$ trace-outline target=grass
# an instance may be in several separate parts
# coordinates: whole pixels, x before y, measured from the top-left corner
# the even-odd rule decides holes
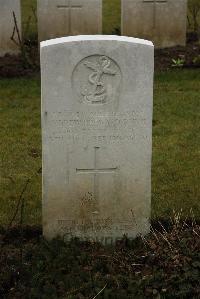
[[[25,38],[27,37],[35,39],[37,35],[37,0],[21,0],[22,12],[22,19],[23,29],[25,33]]]
[[[153,206],[153,216],[160,217],[170,216],[172,209],[178,210],[183,209],[184,214],[187,215],[188,211],[192,208],[198,218],[200,215],[200,207],[199,203],[200,195],[200,169],[199,165],[200,151],[200,140],[199,133],[200,125],[199,121],[200,113],[200,97],[199,93],[200,87],[200,73],[197,71],[183,71],[181,72],[172,72],[165,74],[161,74],[156,77],[155,91],[154,110],[153,151]]]
[[[41,208],[41,189],[40,174],[36,174],[41,165],[40,114],[40,87],[38,79],[19,79],[13,80],[0,80],[0,96],[1,118],[2,119],[0,136],[1,144],[0,148],[1,166],[0,172],[2,176],[1,180],[0,197],[1,206],[0,217],[0,223],[7,223],[13,213],[15,207],[21,191],[27,179],[33,177],[27,195],[26,193],[27,203],[27,222],[34,223],[40,222]]]
[[[103,33],[106,34],[119,34],[120,30],[120,26],[121,18],[120,16],[121,12],[121,0],[104,0],[103,3]]]
[[[200,219],[200,207],[199,203],[200,195],[200,169],[199,165],[200,151],[200,139],[199,135],[200,127],[199,119],[200,103],[200,74],[198,70],[175,70],[165,73],[156,74],[155,81],[154,108],[153,149],[152,190],[152,219],[171,217],[173,210],[179,211],[182,209],[183,217],[188,216],[192,208],[196,218]],[[0,84],[1,129],[0,134],[0,171],[1,175],[0,188],[0,200],[1,204],[0,215],[0,224],[7,224],[12,217],[22,190],[28,178],[32,179],[24,195],[25,201],[24,222],[28,224],[41,224],[41,139],[40,116],[40,81],[38,77],[33,78],[1,79]]]

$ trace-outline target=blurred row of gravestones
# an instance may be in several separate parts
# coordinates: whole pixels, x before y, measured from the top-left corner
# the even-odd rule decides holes
[[[121,0],[121,35],[136,37],[151,40],[157,48],[161,48],[170,47],[178,45],[185,45],[186,41],[187,13],[187,0]],[[102,34],[102,0],[37,0],[38,39],[41,41],[64,36],[77,35]],[[7,53],[14,54],[19,52],[19,45],[22,34],[21,15],[21,5],[20,0],[0,0],[1,7],[0,14],[0,56],[4,56]]]

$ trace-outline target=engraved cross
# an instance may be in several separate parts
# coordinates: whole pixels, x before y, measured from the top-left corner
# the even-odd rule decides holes
[[[111,174],[115,173],[118,169],[117,167],[104,168],[98,167],[98,152],[100,148],[98,147],[94,147],[94,168],[85,168],[87,169],[81,168],[83,169],[76,168],[77,175],[78,174],[93,174],[94,176],[93,187],[94,191],[94,196],[95,200],[99,201],[99,182],[98,177],[99,179],[99,174]]]
[[[68,23],[69,33],[71,32],[71,28],[72,16],[72,10],[75,9],[81,9],[82,7],[82,5],[74,4],[71,3],[71,0],[68,0],[68,4],[64,5],[65,4],[61,5],[57,5],[57,8],[60,9],[67,9],[68,11]]]
[[[162,3],[160,4],[165,3],[167,3],[167,0],[143,0],[144,3],[152,3],[154,5],[153,10],[153,27],[155,30],[156,24],[156,4],[159,3],[157,4]]]

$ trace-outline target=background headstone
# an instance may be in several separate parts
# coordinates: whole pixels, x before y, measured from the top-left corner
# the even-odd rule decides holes
[[[102,0],[38,0],[37,12],[38,16],[38,31],[39,41],[43,41],[49,39],[66,36],[82,34],[96,34],[101,33],[102,29]]]
[[[18,37],[16,29],[13,36],[13,33],[15,26],[13,15],[13,11],[14,12],[16,17],[18,30],[21,37],[21,11],[20,0],[0,0],[0,56],[3,56],[8,53],[11,54],[18,54],[20,51],[19,47],[16,43],[11,40],[12,35],[17,43],[19,42]]]
[[[154,45],[158,48],[172,47],[173,46],[180,45],[184,46],[186,43],[186,36],[187,14],[187,0],[122,0],[122,34],[124,35],[131,36],[148,39],[153,41]]]
[[[149,230],[151,187],[152,114],[153,84],[153,46],[151,42],[132,38],[115,36],[102,36],[83,36],[62,38],[41,43],[42,99],[43,164],[43,223],[44,235],[49,239],[59,234],[68,239],[74,236],[82,238],[90,238],[105,243],[114,241],[125,234],[133,238],[139,233],[146,234]]]

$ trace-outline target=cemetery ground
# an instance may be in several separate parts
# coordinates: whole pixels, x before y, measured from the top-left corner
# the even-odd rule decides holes
[[[94,298],[100,291],[99,298],[199,298],[200,294],[199,278],[200,270],[199,258],[200,246],[200,231],[199,227],[200,211],[199,201],[200,191],[199,148],[200,144],[199,133],[199,105],[200,73],[198,69],[184,69],[177,68],[162,72],[155,73],[154,101],[153,140],[152,195],[152,232],[147,238],[138,237],[134,242],[125,238],[114,246],[103,247],[98,244],[80,243],[77,239],[66,245],[62,240],[44,241],[41,235],[41,139],[40,116],[40,80],[38,75],[7,79],[3,77],[0,81],[1,131],[1,185],[0,200],[1,204],[0,223],[2,227],[0,235],[1,256],[0,261],[0,298]]]
[[[156,68],[154,92],[152,195],[152,222],[151,233],[145,238],[140,236],[134,241],[124,238],[111,246],[103,246],[97,243],[81,242],[75,239],[68,244],[59,239],[48,242],[42,238],[41,213],[41,179],[41,164],[40,85],[36,38],[35,0],[23,0],[23,24],[29,23],[27,28],[28,38],[25,43],[31,58],[28,62],[24,59],[8,56],[0,60],[0,113],[1,117],[0,144],[0,171],[1,175],[0,188],[0,298],[5,299],[56,299],[109,298],[113,299],[134,298],[170,298],[200,298],[200,207],[199,203],[200,193],[200,180],[199,157],[200,139],[199,135],[200,87],[199,56],[200,48],[197,43],[189,43],[186,48],[180,47],[156,51]],[[120,11],[120,0],[106,0],[104,4],[104,34],[119,34]],[[27,20],[31,14],[30,22]]]

